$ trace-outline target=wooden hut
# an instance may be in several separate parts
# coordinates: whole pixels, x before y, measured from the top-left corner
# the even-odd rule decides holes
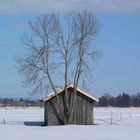
[[[92,125],[93,123],[93,112],[94,102],[98,102],[98,100],[94,97],[81,90],[77,88],[76,100],[75,104],[77,105],[74,108],[74,110],[69,120],[68,124],[89,125]],[[62,125],[64,124],[63,120],[59,117],[58,113],[57,109],[58,110],[56,94],[54,92],[50,94],[43,99],[44,105],[44,125],[52,126],[55,125]],[[71,102],[72,99],[73,101],[74,89],[73,85],[69,84],[67,87],[69,102],[70,104]],[[62,89],[57,92],[59,98],[62,102],[63,104],[64,100],[65,92],[65,88]],[[64,103],[62,106],[64,107]]]

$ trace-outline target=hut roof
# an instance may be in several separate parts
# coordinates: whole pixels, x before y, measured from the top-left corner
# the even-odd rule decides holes
[[[94,97],[83,91],[78,88],[77,87],[77,91],[85,96],[89,98],[95,102],[99,102],[97,101],[99,100]],[[48,95],[43,99],[43,102],[47,102],[48,101],[54,97],[56,96],[55,92],[53,92]],[[60,94],[64,93],[65,87],[63,88],[58,90],[57,93],[58,94]],[[71,84],[70,83],[67,87],[67,89],[72,88],[73,88],[75,87]]]

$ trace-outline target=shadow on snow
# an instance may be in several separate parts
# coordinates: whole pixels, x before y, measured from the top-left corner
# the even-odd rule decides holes
[[[25,120],[24,125],[29,126],[43,126],[44,124],[44,122],[34,121],[26,121]]]

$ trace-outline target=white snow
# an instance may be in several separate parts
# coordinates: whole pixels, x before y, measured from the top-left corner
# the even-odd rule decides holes
[[[95,108],[94,111],[94,117],[95,123],[96,125],[89,126],[89,125],[85,126],[75,125],[60,126],[42,127],[40,125],[42,121],[43,123],[43,115],[44,111],[43,108],[0,108],[0,140],[55,140],[140,140],[140,108]]]

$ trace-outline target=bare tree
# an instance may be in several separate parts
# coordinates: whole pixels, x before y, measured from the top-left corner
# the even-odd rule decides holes
[[[44,15],[39,17],[38,16],[35,22],[29,22],[30,34],[24,37],[23,41],[24,45],[28,47],[28,53],[23,56],[17,56],[16,60],[19,64],[18,70],[25,76],[24,83],[26,86],[33,87],[33,93],[39,92],[43,92],[44,88],[51,88],[56,95],[57,99],[58,113],[63,120],[64,120],[64,124],[67,124],[76,104],[76,97],[77,87],[80,81],[85,79],[88,76],[82,76],[85,74],[87,75],[91,73],[92,66],[95,59],[99,54],[90,43],[94,38],[98,31],[98,27],[97,22],[95,16],[91,13],[85,11],[85,12],[76,13],[72,13],[64,16],[58,17],[60,16],[52,14],[48,15]],[[61,71],[62,75],[62,84],[65,85],[65,93],[64,108],[61,102],[57,93],[58,92],[56,88],[57,81],[54,75],[58,74],[59,70]],[[69,82],[73,83],[74,87],[74,96],[72,101],[69,105],[67,86]]]

